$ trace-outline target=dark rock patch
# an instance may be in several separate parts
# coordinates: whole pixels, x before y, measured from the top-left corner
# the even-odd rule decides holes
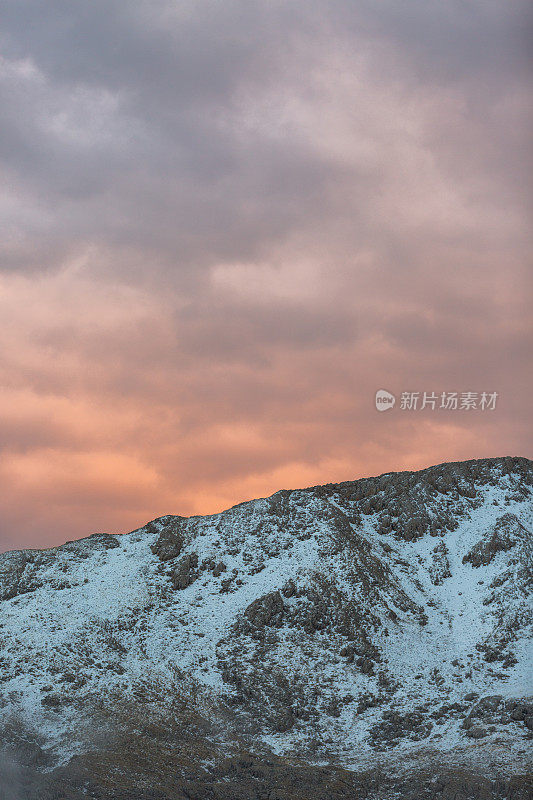
[[[488,566],[498,553],[507,551],[514,547],[520,539],[528,536],[528,533],[514,514],[508,513],[498,519],[493,528],[463,557],[463,563],[471,563],[473,567]]]
[[[198,557],[197,553],[192,553],[181,558],[171,573],[171,580],[174,589],[181,590],[185,589],[195,581],[198,576],[197,568],[198,564]]]
[[[151,547],[152,552],[159,557],[162,562],[166,562],[175,558],[180,554],[183,548],[185,540],[182,530],[182,523],[181,518],[173,518],[171,522],[167,523],[160,531],[158,539]]]
[[[275,591],[267,594],[253,601],[246,609],[244,613],[246,618],[257,627],[262,627],[266,625],[272,625],[281,621],[284,610],[283,600],[279,591]]]

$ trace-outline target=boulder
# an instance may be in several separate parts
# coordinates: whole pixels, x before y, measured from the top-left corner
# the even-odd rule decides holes
[[[466,734],[469,738],[476,739],[480,739],[486,737],[488,734],[487,730],[479,726],[474,726],[467,730]]]
[[[284,610],[283,600],[279,591],[275,591],[267,594],[253,601],[246,609],[244,613],[246,618],[257,627],[262,627],[266,625],[272,625],[281,620]]]
[[[288,598],[293,597],[296,593],[296,586],[293,580],[289,579],[284,585],[282,589],[282,593],[284,597]]]
[[[280,732],[286,732],[292,728],[295,723],[295,719],[293,715],[290,710],[284,709],[274,716],[273,723],[273,727],[275,731]]]
[[[193,583],[197,576],[198,556],[196,553],[192,553],[183,557],[177,564],[172,573],[171,578],[173,587],[178,590],[183,590]]]
[[[175,522],[164,527],[160,532],[158,539],[151,547],[152,552],[159,557],[162,562],[166,562],[175,558],[181,553],[184,545],[184,538],[179,529],[179,524]]]
[[[517,702],[511,710],[510,712],[510,716],[512,720],[521,722],[525,720],[529,716],[533,715],[533,704],[527,703],[523,703]]]

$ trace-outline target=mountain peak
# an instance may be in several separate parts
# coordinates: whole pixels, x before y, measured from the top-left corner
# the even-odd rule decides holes
[[[201,728],[205,758],[216,761],[224,751],[311,765],[332,764],[351,771],[376,769],[384,757],[399,770],[411,759],[479,768],[484,758],[494,771],[524,770],[533,706],[528,705],[528,638],[531,634],[530,577],[533,564],[531,489],[533,464],[525,458],[505,457],[460,462],[301,489],[283,490],[206,517],[163,516],[126,535],[99,534],[46,551],[21,551],[0,555],[1,707],[5,739],[14,742],[13,719],[49,766],[86,758],[97,746],[90,731],[99,726],[116,739],[113,714],[137,731],[144,718],[186,731],[185,717]]]

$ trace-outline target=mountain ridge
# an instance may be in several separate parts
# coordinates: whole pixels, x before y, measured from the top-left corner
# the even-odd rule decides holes
[[[199,729],[210,762],[241,753],[305,769],[376,770],[385,764],[399,775],[416,762],[484,772],[484,779],[509,781],[527,769],[527,753],[533,729],[529,647],[531,634],[532,508],[533,464],[525,458],[508,456],[435,465],[427,468],[279,492],[206,516],[164,515],[127,534],[97,534],[47,550],[11,551],[0,556],[0,714],[6,742],[15,742],[14,727],[33,743],[49,771],[71,769],[88,758],[96,745],[87,731],[99,727],[115,742],[129,726],[137,738],[147,716],[157,726]],[[105,717],[111,708],[121,725]]]
[[[168,517],[180,518],[186,520],[191,520],[210,517],[214,517],[258,500],[266,500],[280,494],[312,491],[318,489],[338,488],[353,485],[363,481],[372,481],[391,476],[416,475],[442,468],[449,468],[461,465],[474,465],[484,463],[497,463],[509,461],[526,462],[530,461],[526,456],[506,456],[488,457],[451,462],[442,462],[415,470],[388,471],[374,476],[363,476],[358,478],[335,482],[329,482],[325,484],[316,484],[302,487],[278,489],[270,495],[240,501],[220,511],[207,514],[182,515],[178,514],[167,514],[154,518],[143,526],[133,530],[139,530],[152,522]],[[38,547],[16,548],[0,552],[0,556],[10,552],[53,550],[64,545],[98,536],[106,535],[121,536],[134,531],[118,532],[111,533],[107,532],[97,532],[80,537],[74,540],[67,540],[63,543],[42,548]]]

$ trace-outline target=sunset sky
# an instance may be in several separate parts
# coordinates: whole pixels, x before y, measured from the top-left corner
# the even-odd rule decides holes
[[[530,329],[531,107],[528,3],[517,0],[241,0],[5,0],[0,38],[0,388],[0,549],[54,545],[98,531],[127,531],[163,514],[209,513],[274,491],[469,458],[530,454]],[[403,391],[499,393],[495,410],[401,409]],[[376,412],[375,391],[383,387],[398,396],[393,410]]]

